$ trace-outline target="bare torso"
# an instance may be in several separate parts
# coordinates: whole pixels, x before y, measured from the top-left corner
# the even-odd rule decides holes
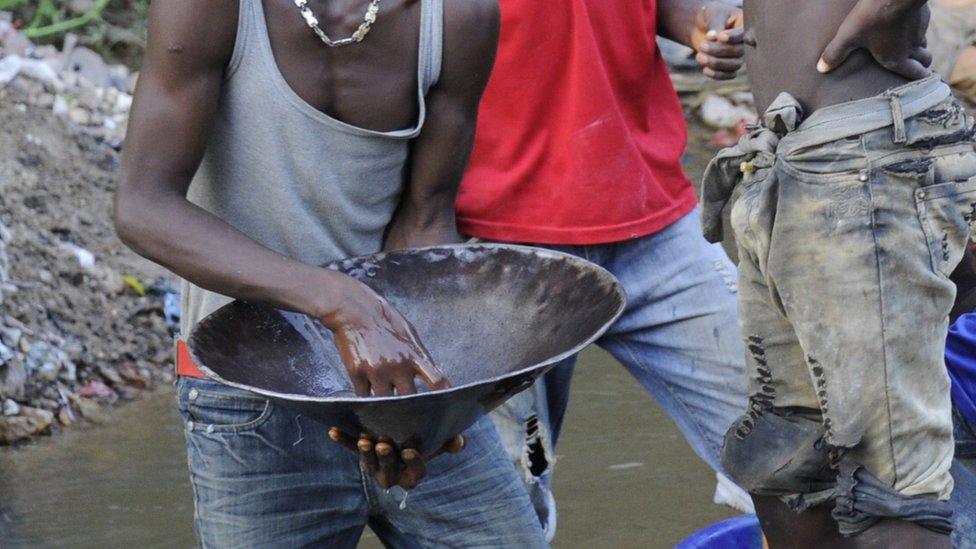
[[[819,57],[857,0],[745,0],[744,5],[748,44],[754,39],[754,44],[746,47],[746,57],[752,88],[761,113],[783,90],[797,98],[808,114],[822,107],[875,95],[889,88],[904,84],[907,80],[883,68],[864,50],[855,51],[847,61],[833,72],[825,75],[818,72],[816,68]]]

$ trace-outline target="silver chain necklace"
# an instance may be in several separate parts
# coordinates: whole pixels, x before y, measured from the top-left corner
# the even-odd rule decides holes
[[[308,6],[308,0],[294,0],[295,5],[300,9],[301,13],[307,24],[323,42],[330,47],[339,47],[361,42],[369,32],[376,20],[380,2],[382,0],[372,0],[368,6],[362,23],[351,37],[338,40],[331,39],[321,28],[318,20]]]

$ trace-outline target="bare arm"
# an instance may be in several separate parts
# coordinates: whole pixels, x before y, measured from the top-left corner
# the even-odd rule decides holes
[[[696,51],[696,60],[702,67],[705,75],[719,80],[733,78],[743,64],[744,50],[743,44],[742,13],[738,7],[718,1],[706,0],[660,0],[657,5],[658,34],[662,36],[690,47]]]
[[[415,339],[406,321],[376,294],[351,277],[298,262],[266,248],[187,200],[186,192],[204,154],[217,109],[226,66],[232,54],[236,31],[238,0],[212,0],[205,2],[158,0],[152,4],[146,57],[132,110],[120,185],[116,198],[115,221],[120,238],[141,255],[159,263],[200,287],[239,299],[255,301],[312,315],[335,332],[338,346],[358,392],[384,394],[413,392],[415,372],[435,387],[446,383]],[[390,332],[404,337],[391,339]]]
[[[466,169],[474,141],[478,106],[493,67],[499,36],[499,16],[497,0],[456,0],[445,3],[445,36],[443,64],[440,79],[427,96],[428,114],[424,129],[413,145],[407,190],[388,231],[385,248],[393,249],[460,242],[460,237],[457,233],[454,208],[457,191]]]

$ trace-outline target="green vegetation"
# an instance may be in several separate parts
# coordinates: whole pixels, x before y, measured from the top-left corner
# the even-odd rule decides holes
[[[0,11],[10,11],[23,33],[34,42],[59,45],[68,32],[78,34],[81,43],[94,49],[107,58],[133,65],[137,64],[144,46],[145,24],[150,0],[0,0]]]

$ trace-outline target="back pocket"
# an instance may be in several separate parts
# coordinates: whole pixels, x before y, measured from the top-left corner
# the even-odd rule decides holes
[[[976,219],[976,176],[967,180],[951,182],[922,187],[915,191],[916,204],[922,228],[925,235],[931,258],[932,269],[947,278],[962,260],[971,231],[972,224]]]

